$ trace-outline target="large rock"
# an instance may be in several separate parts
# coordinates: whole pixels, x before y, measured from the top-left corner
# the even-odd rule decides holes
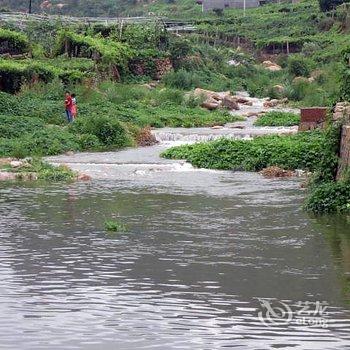
[[[219,101],[223,100],[226,97],[230,96],[230,92],[229,91],[223,92],[217,92],[203,89],[199,88],[196,88],[193,93],[195,97],[203,97],[207,99],[213,99]]]
[[[305,77],[299,76],[297,78],[296,76],[293,80],[294,85],[295,84],[302,83],[310,83],[309,79]]]
[[[262,64],[264,68],[270,71],[278,71],[282,70],[282,67],[275,63],[268,60],[266,62],[265,60]]]
[[[209,110],[214,110],[219,108],[220,104],[221,103],[214,101],[210,101],[211,100],[207,101],[204,101],[201,105],[201,107],[205,108]]]
[[[240,108],[235,98],[231,96],[226,96],[222,101],[222,106],[223,106],[230,110],[239,110]]]
[[[283,93],[285,89],[282,85],[274,85],[273,88],[273,90],[277,92],[279,94]]]

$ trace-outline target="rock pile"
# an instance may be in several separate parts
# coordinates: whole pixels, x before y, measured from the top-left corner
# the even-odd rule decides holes
[[[204,100],[201,105],[203,107],[209,110],[213,110],[217,109],[221,107],[227,108],[229,110],[240,110],[240,104],[248,106],[253,106],[253,100],[249,97],[238,95],[232,95],[229,91],[223,92],[217,92],[196,88],[193,94],[196,97],[202,98]]]

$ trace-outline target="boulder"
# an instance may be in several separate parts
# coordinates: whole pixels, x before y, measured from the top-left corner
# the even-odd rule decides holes
[[[265,60],[262,64],[264,68],[270,71],[278,71],[282,70],[282,67],[275,63],[268,60],[266,62]]]
[[[284,88],[282,85],[277,85],[279,84],[273,86],[273,90],[280,94],[284,92],[285,89]]]
[[[213,99],[219,101],[223,100],[226,97],[230,96],[230,92],[229,91],[223,92],[217,92],[203,89],[199,88],[196,88],[193,93],[194,96],[199,97],[203,96],[204,98],[209,99]]]
[[[220,104],[218,102],[214,102],[206,101],[201,104],[201,107],[205,108],[209,110],[214,110],[218,108],[219,108]]]
[[[236,99],[231,96],[227,96],[223,98],[222,102],[222,106],[223,106],[230,110],[238,110],[240,109],[238,104],[236,100]]]
[[[10,162],[10,166],[13,168],[19,168],[23,166],[24,162],[20,161],[18,161],[14,160]]]
[[[293,80],[294,85],[295,84],[302,83],[302,82],[309,83],[309,82],[308,78],[300,76],[297,76],[299,77],[295,77]]]

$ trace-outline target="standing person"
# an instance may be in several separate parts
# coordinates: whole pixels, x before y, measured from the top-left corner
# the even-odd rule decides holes
[[[68,122],[71,123],[73,121],[72,116],[72,112],[73,102],[72,97],[69,91],[66,91],[65,96],[65,110]]]
[[[72,116],[73,120],[75,120],[77,116],[78,108],[77,110],[77,105],[76,94],[73,94],[71,95],[72,99],[72,110],[71,108]]]

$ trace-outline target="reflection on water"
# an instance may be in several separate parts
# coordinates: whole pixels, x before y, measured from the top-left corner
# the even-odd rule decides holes
[[[255,174],[212,173],[210,181],[206,172],[198,172],[192,193],[189,184],[192,178],[180,173],[173,186],[168,187],[171,177],[158,188],[147,182],[143,186],[126,181],[95,181],[90,184],[47,185],[0,186],[0,279],[0,348],[11,349],[216,349],[222,348],[257,349],[291,348],[296,349],[346,349],[350,344],[350,319],[342,288],[349,271],[349,242],[347,236],[348,226],[318,226],[300,210],[303,195],[295,180],[266,180]],[[295,303],[299,301],[327,301],[329,328],[299,326],[294,324],[266,327],[258,320],[259,298],[269,298]],[[103,231],[103,222],[111,217],[118,218],[130,226],[130,233],[110,235]]]
[[[330,217],[322,217],[317,219],[317,226],[324,235],[330,245],[334,257],[334,261],[338,272],[339,278],[342,283],[344,298],[350,303],[350,217],[342,216],[332,216]]]

